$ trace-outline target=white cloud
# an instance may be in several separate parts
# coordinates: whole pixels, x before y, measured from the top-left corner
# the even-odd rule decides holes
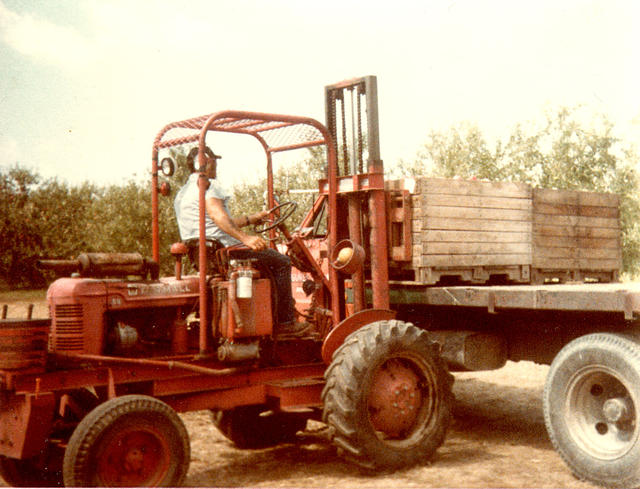
[[[322,4],[289,0],[150,0],[77,0],[79,14],[56,25],[36,3],[26,15],[11,11],[0,1],[0,41],[33,62],[15,70],[21,76],[5,95],[5,107],[17,108],[0,125],[23,149],[21,157],[68,178],[115,178],[147,170],[151,143],[157,131],[167,122],[224,109],[241,109],[302,114],[324,120],[322,86],[342,79],[369,74],[378,75],[380,104],[382,154],[387,164],[413,155],[430,130],[445,130],[451,124],[466,120],[476,123],[485,134],[500,136],[516,123],[543,117],[545,108],[586,103],[596,105],[618,122],[638,115],[638,64],[634,60],[639,33],[631,27],[640,3],[612,0],[519,2],[490,0],[425,2],[399,0],[391,6],[372,1],[366,6],[356,0],[328,0]],[[46,63],[51,68],[45,78],[26,77]]]
[[[89,61],[91,48],[89,41],[73,29],[60,26],[28,14],[21,15],[10,10],[0,1],[0,38],[8,45],[20,53],[40,61],[61,66],[74,68],[81,67]]]

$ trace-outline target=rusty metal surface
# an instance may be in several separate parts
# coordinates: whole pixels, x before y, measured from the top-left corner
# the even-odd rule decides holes
[[[5,395],[0,412],[0,455],[16,458],[27,458],[37,455],[44,445],[53,417],[55,402],[54,394],[49,392],[36,395]]]
[[[254,388],[263,395],[267,392],[267,385],[294,379],[321,379],[326,367],[323,363],[257,369],[247,366],[230,368],[215,361],[194,361],[190,358],[174,359],[144,359],[109,357],[98,355],[56,355],[60,365],[68,365],[63,378],[56,371],[31,374],[16,372],[5,372],[6,384],[18,395],[24,394],[38,396],[44,393],[87,387],[106,387],[111,381],[117,390],[130,383],[152,382],[152,395],[164,399],[180,400],[182,410],[190,410],[197,404],[197,409],[230,407],[235,404],[229,401],[228,396],[233,396],[235,391],[241,392],[245,388]],[[312,405],[317,402],[316,387],[310,390],[295,389],[296,403]],[[305,402],[304,392],[310,395]]]
[[[82,253],[74,260],[65,260],[47,259],[39,260],[38,266],[43,269],[53,270],[59,273],[65,274],[78,273],[82,276],[90,276],[97,277],[139,275],[146,276],[150,271],[153,278],[157,278],[157,265],[152,260],[145,258],[138,253]]]
[[[395,311],[379,309],[366,309],[350,316],[337,325],[329,334],[325,340],[322,347],[322,359],[328,365],[331,361],[335,351],[344,341],[347,336],[358,329],[366,325],[377,321],[393,319],[396,315]]]
[[[414,424],[419,414],[419,409],[423,402],[420,378],[412,369],[396,358],[388,361],[376,371],[368,398],[368,403],[371,422],[375,429],[390,437],[397,437],[408,432]]]

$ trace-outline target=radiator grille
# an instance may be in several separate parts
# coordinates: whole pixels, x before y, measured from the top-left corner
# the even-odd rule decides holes
[[[84,349],[84,336],[83,332],[84,308],[82,304],[57,304],[54,308],[51,337],[50,350],[58,352],[82,352]]]

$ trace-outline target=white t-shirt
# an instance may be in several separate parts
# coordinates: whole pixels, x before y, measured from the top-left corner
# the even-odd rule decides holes
[[[187,182],[179,191],[176,196],[174,203],[174,208],[181,238],[184,241],[199,237],[199,196],[198,181],[199,175],[197,172],[191,174]],[[218,240],[225,247],[232,246],[240,243],[240,241],[222,231],[205,211],[205,234],[207,238]],[[222,200],[224,208],[229,213],[227,203],[230,197],[229,193],[215,180],[209,180],[210,185],[205,194],[205,199],[214,198]]]

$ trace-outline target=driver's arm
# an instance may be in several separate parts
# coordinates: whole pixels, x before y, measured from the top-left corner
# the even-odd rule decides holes
[[[227,213],[222,200],[215,198],[208,198],[206,201],[206,209],[209,216],[218,226],[224,232],[240,241],[254,251],[259,251],[267,248],[267,242],[260,237],[247,234],[240,229],[241,226],[248,224],[245,217],[234,219]],[[250,219],[256,216],[254,214]]]
[[[250,215],[237,217],[232,219],[235,225],[239,228],[254,224],[261,223],[269,214],[269,210],[264,210]]]

